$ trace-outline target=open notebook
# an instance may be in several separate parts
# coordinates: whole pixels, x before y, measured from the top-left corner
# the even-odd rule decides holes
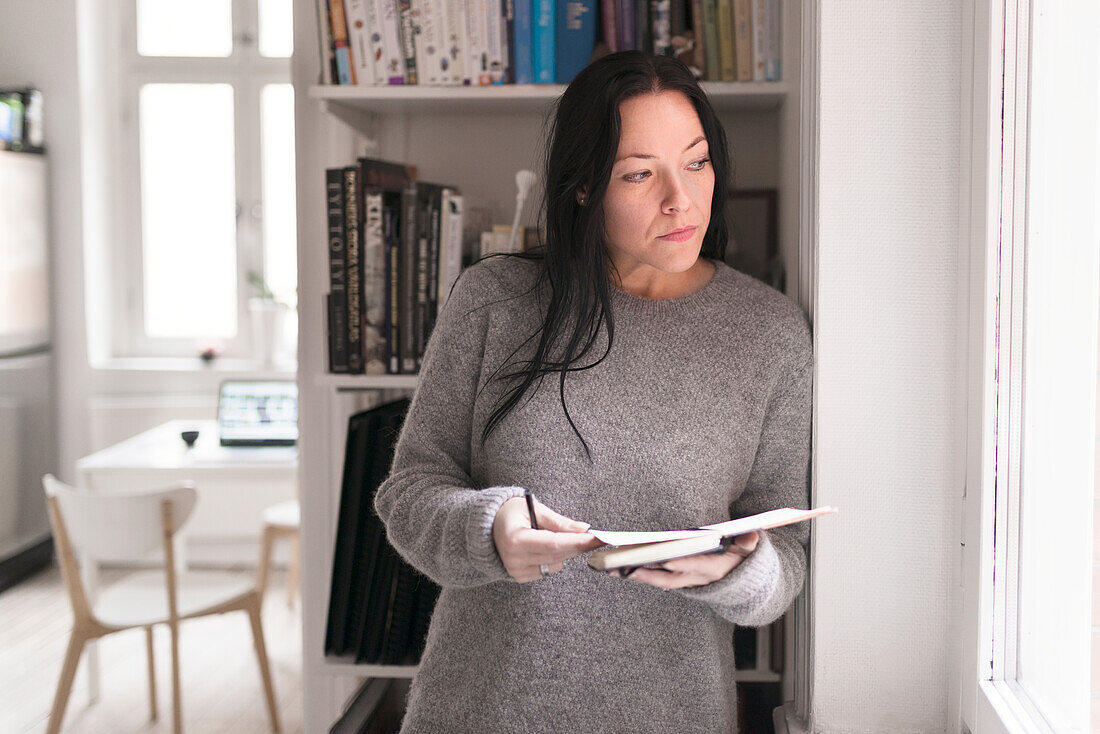
[[[721,552],[727,548],[736,536],[759,530],[763,530],[804,521],[823,515],[837,512],[838,508],[828,506],[809,510],[783,508],[689,530],[642,532],[608,531],[591,529],[587,532],[611,546],[589,554],[588,563],[592,568],[603,571],[632,569],[665,561],[704,553]]]

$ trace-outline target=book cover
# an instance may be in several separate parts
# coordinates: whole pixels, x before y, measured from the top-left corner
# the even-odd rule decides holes
[[[670,55],[671,45],[670,0],[649,0],[652,40],[654,55]]]
[[[514,6],[514,18],[512,38],[515,47],[514,56],[514,83],[519,84],[530,84],[535,82],[533,64],[532,31],[532,16],[533,0],[516,0]]]
[[[370,85],[378,83],[380,77],[376,72],[375,43],[372,42],[372,35],[377,35],[373,29],[378,27],[372,0],[345,0],[345,14],[348,27],[348,40],[355,69],[356,83],[360,85]],[[377,62],[380,63],[380,35],[378,41],[379,52]]]
[[[488,33],[489,67],[491,83],[496,84],[504,83],[504,66],[507,53],[505,46],[506,40],[502,32],[504,22],[501,4],[502,0],[487,0],[486,4]]]
[[[588,65],[595,45],[597,28],[596,0],[558,0],[557,9],[555,37],[556,50],[555,61],[555,78],[558,83],[568,84],[579,71]]]
[[[405,57],[402,48],[400,33],[400,21],[397,0],[373,0],[376,10],[376,16],[379,20],[381,28],[381,40],[382,52],[380,66],[380,78],[382,84],[404,84],[406,79]]]
[[[466,48],[467,28],[465,6],[464,0],[444,0],[446,14],[445,23],[445,33],[446,43],[445,54],[448,65],[446,71],[449,85],[458,86],[464,84],[467,76],[464,68],[469,54]]]
[[[717,6],[718,0],[701,0],[703,16],[703,46],[705,57],[705,80],[716,81],[721,79],[721,56],[718,27]]]
[[[717,21],[719,52],[719,64],[720,74],[718,78],[723,81],[736,81],[735,30],[734,25],[732,0],[717,0]]]
[[[383,193],[380,189],[372,189],[365,192],[364,199],[365,216],[363,250],[364,277],[363,281],[364,325],[362,335],[364,347],[364,374],[386,374],[387,368],[385,341],[386,266],[388,251],[385,244],[382,219]]]
[[[532,49],[535,83],[553,83],[556,78],[555,62],[556,50],[555,41],[556,25],[556,5],[559,0],[533,0],[534,4],[532,38]]]
[[[753,47],[751,5],[752,0],[732,0],[733,6],[734,34],[734,52],[737,81],[753,81],[753,62],[752,53]]]
[[[344,190],[343,169],[326,169],[326,207],[328,223],[328,237],[330,294],[333,317],[333,326],[329,335],[332,345],[331,370],[335,373],[348,373],[347,338],[347,292],[346,249],[344,233]]]
[[[650,14],[650,4],[648,0],[634,0],[634,26],[635,48],[646,53],[652,53],[653,49],[652,40],[652,30]]]
[[[443,37],[442,18],[437,6],[437,0],[412,0],[411,5],[418,83],[422,85],[441,86],[445,82],[443,71],[445,60],[443,53]]]
[[[344,0],[329,0],[331,23],[339,81],[340,84],[356,84],[355,72],[349,44],[348,29],[345,13]]]
[[[361,221],[359,202],[358,171],[357,165],[344,168],[344,198],[347,299],[347,360],[349,374],[361,374],[363,369],[361,332],[362,322],[362,271],[360,247]]]
[[[376,731],[386,695],[393,683],[392,679],[378,678],[371,678],[366,680],[356,692],[341,715],[329,729],[329,734],[371,734]]]
[[[619,28],[618,12],[619,4],[618,0],[600,0],[600,4],[601,20],[600,24],[601,32],[601,39],[612,54],[620,50],[618,38]]]
[[[417,66],[415,39],[416,33],[414,18],[411,0],[396,0],[397,4],[401,46],[405,64],[405,84],[416,84],[420,83]]]
[[[637,48],[636,44],[635,17],[636,19],[635,0],[618,0],[618,11],[617,15],[618,25],[618,36],[619,50],[633,50]],[[637,0],[642,3],[648,0]]]
[[[781,81],[781,48],[782,40],[781,0],[766,0],[765,7],[766,46],[765,77],[767,81]]]
[[[765,81],[765,69],[767,37],[766,16],[765,6],[767,0],[751,0],[751,21],[753,81]]]

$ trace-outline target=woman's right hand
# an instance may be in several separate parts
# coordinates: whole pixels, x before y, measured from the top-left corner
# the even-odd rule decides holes
[[[535,516],[540,529],[532,529],[525,498],[521,496],[511,498],[503,503],[495,516],[492,532],[497,551],[509,575],[520,584],[539,579],[542,575],[538,566],[546,564],[552,574],[561,571],[565,560],[603,546],[602,542],[586,532],[591,525],[562,516],[535,500]]]

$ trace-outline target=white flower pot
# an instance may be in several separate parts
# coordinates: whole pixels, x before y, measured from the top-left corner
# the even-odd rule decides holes
[[[283,352],[284,330],[284,321],[287,308],[281,304],[260,298],[251,298],[249,304],[251,317],[253,356],[257,364],[269,368],[275,366],[278,356]]]

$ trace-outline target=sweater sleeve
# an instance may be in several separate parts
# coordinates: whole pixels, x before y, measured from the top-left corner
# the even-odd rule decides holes
[[[417,388],[398,439],[390,474],[377,490],[374,505],[393,547],[412,565],[443,587],[471,587],[509,578],[496,550],[491,527],[498,509],[509,498],[523,495],[523,488],[510,486],[477,488],[470,476],[470,454],[473,412],[489,321],[491,295],[500,291],[495,274],[483,264],[464,271],[441,311],[425,349]]]
[[[809,505],[809,485],[813,357],[778,383],[770,397],[753,466],[744,492],[731,505],[731,518],[738,518],[782,507],[807,509]],[[809,537],[809,523],[803,522],[762,531],[755,550],[726,576],[710,584],[676,590],[685,596],[706,603],[720,616],[738,625],[756,627],[771,623],[784,614],[802,588],[806,566],[806,547]]]

